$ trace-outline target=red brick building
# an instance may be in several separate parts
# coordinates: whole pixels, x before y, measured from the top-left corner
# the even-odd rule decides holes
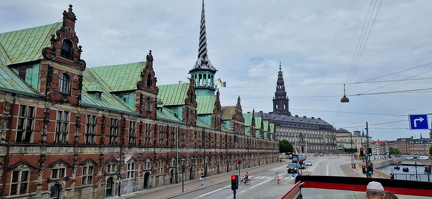
[[[267,123],[248,127],[243,117],[240,100],[228,114],[220,104],[218,91],[214,96],[201,97],[195,95],[194,79],[190,83],[159,86],[153,68],[153,56],[150,50],[145,62],[91,68],[87,68],[85,61],[80,58],[82,51],[75,29],[76,18],[71,5],[68,11],[63,11],[63,22],[0,34],[0,157],[1,163],[0,182],[0,195],[4,198],[102,198],[126,194],[181,181],[182,165],[185,169],[185,180],[197,179],[201,173],[212,175],[235,170],[239,167],[249,167],[278,161],[278,143],[273,140],[274,125]],[[236,159],[242,159],[242,164],[238,165]],[[212,103],[199,103],[205,100]]]

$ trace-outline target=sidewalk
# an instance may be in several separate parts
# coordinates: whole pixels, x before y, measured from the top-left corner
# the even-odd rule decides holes
[[[365,163],[356,162],[355,164],[356,168],[355,169],[351,168],[351,164],[344,164],[340,165],[341,170],[344,172],[347,177],[366,177],[366,176],[362,171],[361,165],[364,165]],[[389,175],[382,172],[375,168],[374,171],[373,178],[390,178]],[[377,163],[375,162],[386,161],[384,160],[375,160],[372,162]]]
[[[112,197],[114,198],[143,199],[143,198],[162,199],[172,198],[183,194],[206,188],[206,187],[222,183],[227,183],[225,184],[230,185],[230,175],[238,175],[240,171],[237,170],[216,175],[209,176],[205,178],[205,182],[203,186],[200,185],[199,179],[184,181],[184,192],[182,192],[182,183],[180,182],[177,184],[171,184],[149,189],[128,194],[120,196]],[[247,171],[252,175],[259,172],[287,164],[286,160],[278,163],[273,163],[261,166],[254,167],[243,169],[241,169],[241,176]]]

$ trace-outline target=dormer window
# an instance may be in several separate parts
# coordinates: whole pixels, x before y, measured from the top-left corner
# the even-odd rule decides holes
[[[146,111],[149,111],[147,112],[152,111],[150,109],[151,105],[151,101],[150,98],[146,98],[145,101],[145,107]]]
[[[147,79],[147,87],[152,87],[152,81],[151,74],[148,74]]]
[[[59,91],[62,93],[69,94],[70,92],[70,79],[69,75],[65,74],[67,73],[63,73],[61,74],[60,75],[60,80]]]
[[[71,60],[72,60],[73,56],[73,45],[71,41],[67,39],[65,39],[62,44],[61,49],[61,57]]]

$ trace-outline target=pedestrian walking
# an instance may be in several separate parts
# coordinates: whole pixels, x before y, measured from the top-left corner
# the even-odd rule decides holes
[[[202,173],[200,178],[201,184],[202,187],[204,184],[204,174]]]

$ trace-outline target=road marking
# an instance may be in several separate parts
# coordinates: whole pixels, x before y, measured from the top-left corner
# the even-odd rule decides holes
[[[213,191],[209,192],[205,194],[203,194],[197,197],[197,198],[204,197],[205,196],[213,193],[227,188],[231,186],[225,186],[225,187],[217,189]]]
[[[274,171],[282,169],[283,169],[287,166],[282,165],[284,166],[282,166],[272,169]]]
[[[254,188],[255,187],[265,183],[271,180],[269,179],[267,180],[266,180],[260,183],[249,188],[250,189]]]
[[[328,177],[330,172],[329,171],[329,164],[331,163],[327,163],[327,172],[326,174]]]

